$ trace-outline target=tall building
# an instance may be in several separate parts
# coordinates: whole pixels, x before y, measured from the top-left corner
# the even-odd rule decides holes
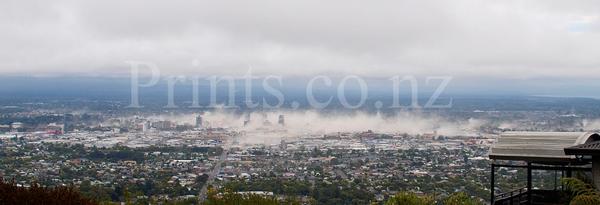
[[[160,121],[152,123],[152,127],[153,127],[160,130],[171,130],[175,128],[175,124],[170,121]]]
[[[202,128],[203,124],[202,120],[203,120],[201,115],[199,113],[196,117],[195,122],[195,127],[198,128]]]
[[[62,130],[63,133],[66,133],[66,129],[67,131],[69,124],[68,126],[68,121],[66,113],[63,117]]]
[[[142,132],[147,132],[150,126],[149,126],[148,122],[143,122],[138,124],[138,129],[141,129]]]
[[[270,126],[271,124],[271,123],[268,119],[268,115],[266,113],[262,113],[263,122],[263,126]]]
[[[278,123],[278,124],[282,126],[285,125],[285,121],[284,116],[282,113],[280,116],[279,114]]]
[[[250,117],[250,113],[246,113],[245,120],[244,119],[244,124],[242,125],[247,126],[250,122],[251,118]]]

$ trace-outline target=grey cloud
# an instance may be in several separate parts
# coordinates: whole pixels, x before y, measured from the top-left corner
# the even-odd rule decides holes
[[[128,1],[39,1],[27,2],[11,0],[0,3],[0,73],[33,75],[46,74],[74,74],[121,75],[128,74],[125,60],[142,60],[155,62],[166,74],[244,74],[250,64],[257,74],[308,75],[323,73],[340,73],[379,76],[395,74],[429,75],[486,76],[513,78],[552,77],[600,77],[600,60],[596,54],[600,52],[599,13],[600,3],[593,1],[572,2],[558,1],[378,1],[374,2],[352,1]],[[192,66],[193,59],[199,62],[197,67]]]

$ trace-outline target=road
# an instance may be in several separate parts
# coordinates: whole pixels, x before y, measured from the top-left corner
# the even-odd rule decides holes
[[[221,168],[223,162],[226,161],[228,153],[229,147],[229,145],[225,145],[223,148],[223,151],[215,165],[213,169],[209,174],[209,176],[206,182],[200,191],[199,196],[199,201],[201,205],[204,201],[205,201],[207,196],[208,186],[213,183],[216,176],[219,172]]]

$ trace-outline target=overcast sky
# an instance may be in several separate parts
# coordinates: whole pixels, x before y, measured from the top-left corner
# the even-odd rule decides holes
[[[90,75],[117,76],[130,74],[126,61],[133,60],[153,62],[166,74],[222,74],[241,75],[251,66],[255,74],[295,75],[308,76],[318,74],[351,74],[380,77],[392,75],[451,75],[459,77],[544,78],[600,78],[600,1],[483,1],[479,0],[427,1],[354,1],[350,0],[334,1],[197,1],[100,1],[41,1],[2,0],[0,4],[0,75]]]

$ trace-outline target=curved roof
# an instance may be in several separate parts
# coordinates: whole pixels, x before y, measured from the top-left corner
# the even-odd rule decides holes
[[[585,155],[600,156],[600,141],[595,141],[597,142],[585,143],[587,144],[578,145],[567,148],[565,148],[565,153],[569,155]]]
[[[506,132],[501,134],[497,141],[492,147],[489,155],[490,159],[513,160],[535,162],[553,162],[570,161],[575,159],[575,156],[565,154],[564,149],[573,146],[589,143],[600,140],[600,136],[598,133],[588,132]]]

